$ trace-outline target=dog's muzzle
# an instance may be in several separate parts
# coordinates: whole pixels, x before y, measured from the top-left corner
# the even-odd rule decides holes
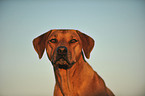
[[[68,51],[66,47],[65,46],[61,46],[57,48],[56,53],[57,53],[56,58],[56,62],[55,60],[54,65],[58,67],[59,68],[67,69],[71,67],[73,64],[74,63],[71,64],[68,59],[68,54],[67,56],[68,52]]]

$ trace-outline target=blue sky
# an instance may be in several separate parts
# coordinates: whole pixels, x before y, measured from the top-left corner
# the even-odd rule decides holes
[[[91,54],[91,58],[87,60],[93,68],[105,81],[107,86],[118,96],[145,96],[145,82],[145,42],[145,1],[141,0],[113,0],[109,1],[105,0],[101,0],[71,1],[43,0],[39,1],[29,0],[21,1],[15,0],[2,0],[0,3],[0,53],[0,92],[0,96],[52,96],[54,88],[55,81],[53,69],[51,64],[47,58],[46,53],[40,61],[37,54],[34,50],[32,44],[32,40],[36,37],[45,32],[51,29],[66,28],[79,30],[87,34],[92,37],[95,41],[95,46]]]

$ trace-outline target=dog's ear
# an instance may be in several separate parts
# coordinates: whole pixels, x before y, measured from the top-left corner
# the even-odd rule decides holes
[[[38,54],[39,55],[39,59],[41,59],[43,55],[44,51],[46,47],[45,46],[47,37],[48,37],[51,32],[52,31],[49,31],[37,37],[33,40],[33,45],[35,50]]]
[[[94,46],[94,40],[89,36],[77,30],[76,31],[80,37],[81,38],[83,50],[87,59],[89,59],[90,55],[91,52]]]

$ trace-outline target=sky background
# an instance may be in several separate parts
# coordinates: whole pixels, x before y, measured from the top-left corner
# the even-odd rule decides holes
[[[44,54],[42,59],[39,60],[38,56],[33,47],[32,42],[34,38],[51,29],[65,28],[72,29],[76,29],[87,34],[92,37],[95,41],[95,46],[91,54],[91,58],[87,60],[93,68],[105,81],[107,86],[113,91],[116,96],[145,96],[145,0],[85,0],[81,1],[76,0],[70,1],[60,0],[62,1],[54,0],[35,0],[37,1],[31,0],[0,0],[0,96],[52,96],[54,89],[55,79],[52,65],[47,58],[46,53]]]

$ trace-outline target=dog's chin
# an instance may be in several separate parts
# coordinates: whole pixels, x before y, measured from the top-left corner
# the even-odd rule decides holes
[[[62,58],[60,59],[55,62],[55,66],[56,66],[61,69],[68,69],[72,66],[70,65],[72,64],[68,63],[69,62],[64,59]]]

